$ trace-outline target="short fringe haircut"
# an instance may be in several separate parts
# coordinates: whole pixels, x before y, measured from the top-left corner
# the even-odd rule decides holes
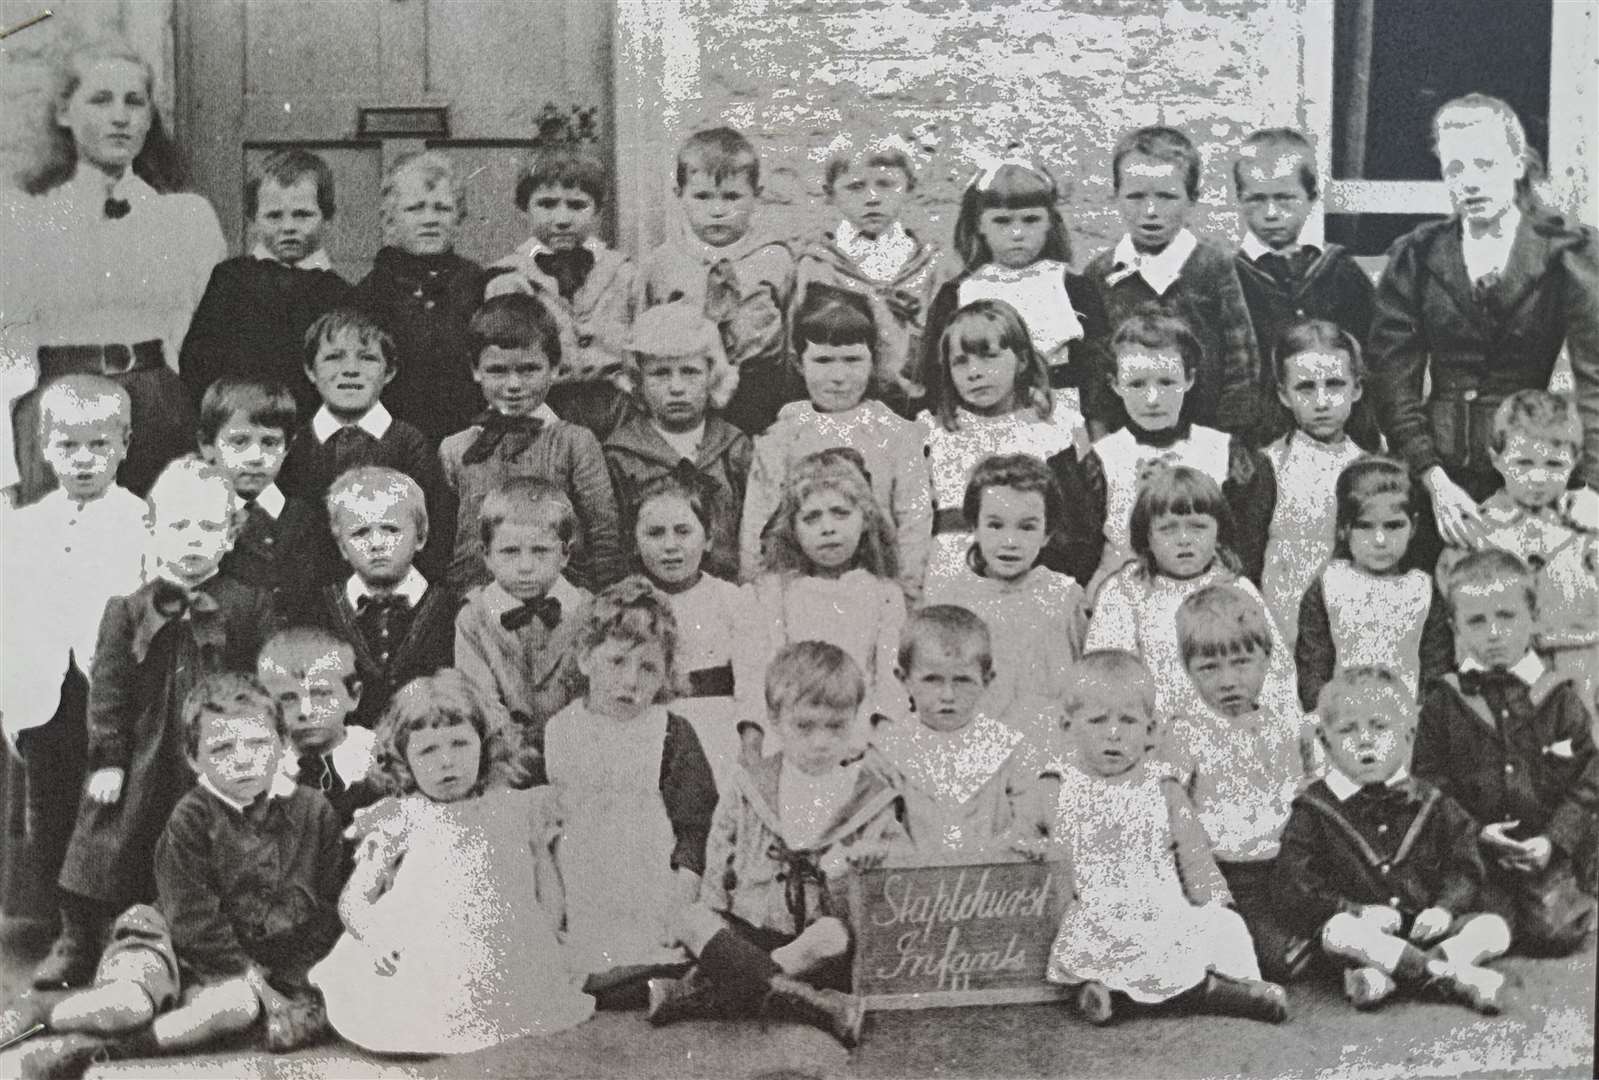
[[[983,619],[965,607],[947,604],[930,604],[916,611],[907,621],[900,638],[897,661],[900,671],[908,676],[920,650],[932,647],[944,653],[974,653],[985,680],[993,673],[993,651],[990,631]]]
[[[1069,722],[1096,698],[1102,695],[1130,701],[1153,722],[1156,716],[1156,689],[1155,680],[1143,660],[1135,653],[1120,649],[1103,649],[1086,652],[1073,667],[1076,677],[1071,683],[1063,700],[1063,708]]]
[[[1284,127],[1257,129],[1248,135],[1240,145],[1232,167],[1235,191],[1238,197],[1243,197],[1242,166],[1247,162],[1293,157],[1298,159],[1298,178],[1308,199],[1314,201],[1320,193],[1314,147],[1306,136],[1296,129]]]
[[[449,668],[411,680],[394,695],[377,725],[373,768],[368,776],[390,795],[403,796],[418,792],[418,787],[406,757],[409,741],[415,731],[465,725],[476,731],[481,743],[477,780],[468,794],[472,798],[495,786],[516,786],[526,780],[513,760],[517,737],[506,725],[496,719],[476,685],[459,670]]]
[[[1119,373],[1118,360],[1123,351],[1133,348],[1164,351],[1176,351],[1181,357],[1186,375],[1197,376],[1204,357],[1203,346],[1186,321],[1178,316],[1170,314],[1157,302],[1151,301],[1140,306],[1126,319],[1119,324],[1112,339],[1108,357],[1108,379],[1114,385]]]
[[[489,347],[513,350],[536,349],[544,355],[553,370],[559,366],[562,355],[560,326],[555,317],[543,303],[533,296],[518,292],[495,296],[483,302],[471,316],[468,326],[468,338],[474,366]]]
[[[587,655],[607,641],[616,640],[635,647],[653,643],[661,644],[665,662],[665,679],[656,703],[668,702],[683,692],[677,665],[680,643],[680,632],[669,596],[659,591],[644,575],[630,575],[601,591],[590,606],[576,639],[575,647],[579,654]],[[573,676],[575,689],[587,693],[587,680],[576,671]]]
[[[252,172],[244,186],[244,212],[247,220],[254,220],[258,212],[260,189],[263,183],[269,180],[283,188],[292,187],[306,177],[314,177],[317,206],[325,219],[331,221],[335,214],[335,182],[331,169],[322,157],[302,147],[291,147],[270,152]]]
[[[732,127],[720,126],[695,132],[688,137],[678,151],[675,172],[676,186],[680,192],[693,173],[704,174],[712,184],[721,184],[734,177],[741,176],[747,178],[753,190],[760,191],[760,162],[758,153],[749,139]]]
[[[514,193],[515,205],[524,212],[528,210],[535,192],[549,187],[578,189],[593,201],[597,210],[604,207],[609,178],[604,164],[590,151],[568,148],[559,148],[536,153],[519,167]]]
[[[1385,664],[1351,666],[1338,669],[1318,694],[1316,714],[1322,730],[1335,723],[1342,710],[1353,699],[1374,694],[1382,694],[1393,702],[1394,715],[1402,718],[1407,724],[1414,725],[1418,714],[1416,700],[1401,677]]]
[[[714,492],[713,483],[697,472],[688,477],[671,472],[649,479],[640,487],[637,509],[627,531],[630,535],[645,506],[658,499],[677,498],[684,502],[701,525],[708,539],[712,530],[710,508]]]
[[[329,667],[336,663],[347,690],[354,694],[361,685],[354,648],[350,642],[323,628],[311,626],[295,626],[273,633],[261,647],[257,656],[257,670],[268,663],[295,677],[314,669]]]
[[[1335,558],[1350,559],[1348,536],[1371,498],[1388,495],[1399,495],[1406,515],[1414,524],[1422,507],[1421,492],[1404,463],[1384,455],[1366,454],[1352,462],[1341,471],[1335,483]]]
[[[1032,455],[1018,453],[990,456],[981,460],[972,470],[963,495],[962,512],[968,527],[975,531],[980,514],[983,493],[989,488],[1004,487],[1027,493],[1038,493],[1043,499],[1045,518],[1046,544],[1063,530],[1066,518],[1064,499],[1053,473],[1043,461]],[[979,576],[986,576],[986,563],[975,540],[968,549],[967,562]]]
[[[230,516],[240,504],[232,482],[228,474],[218,466],[204,461],[196,455],[190,454],[174,460],[164,467],[148,491],[146,501],[150,507],[149,516],[152,521],[160,520],[160,504],[172,489],[200,485],[212,485],[220,487],[226,494]]]
[[[1523,389],[1515,392],[1501,402],[1494,415],[1490,446],[1497,452],[1503,452],[1510,434],[1522,434],[1568,448],[1580,454],[1583,441],[1583,429],[1580,417],[1570,397],[1564,394],[1541,389]]]
[[[905,175],[907,191],[914,191],[917,177],[910,153],[903,140],[890,135],[880,134],[863,137],[847,132],[835,138],[828,147],[828,155],[824,168],[823,185],[824,193],[832,196],[837,179],[853,167],[871,168],[876,167],[898,169]]]
[[[864,521],[860,542],[852,564],[888,581],[897,578],[898,568],[894,526],[878,504],[872,492],[863,457],[853,448],[835,447],[809,454],[791,465],[783,486],[780,504],[762,533],[764,561],[769,571],[790,578],[805,576],[813,569],[798,540],[794,523],[806,498],[819,491],[835,491],[861,510]]]
[[[1200,515],[1212,517],[1217,524],[1216,560],[1233,573],[1240,573],[1243,567],[1234,549],[1235,526],[1233,513],[1218,484],[1207,474],[1191,467],[1179,465],[1159,468],[1141,485],[1131,513],[1129,526],[1130,544],[1148,578],[1153,578],[1159,574],[1151,544],[1151,530],[1155,519],[1165,515]]]
[[[1364,384],[1366,369],[1360,344],[1354,336],[1331,321],[1319,319],[1307,319],[1292,323],[1283,329],[1272,346],[1272,366],[1276,387],[1283,388],[1287,361],[1295,355],[1308,352],[1319,352],[1344,355],[1348,360],[1353,380],[1357,385]]]
[[[492,543],[497,530],[508,521],[550,529],[570,553],[579,538],[579,523],[574,505],[565,490],[555,483],[537,478],[518,477],[509,480],[489,492],[483,499],[479,513],[479,531],[481,543],[486,550]]]
[[[1017,409],[1030,408],[1039,420],[1048,420],[1053,416],[1054,403],[1047,364],[1034,345],[1024,320],[1012,306],[1001,300],[983,298],[958,309],[947,325],[938,343],[938,370],[932,374],[928,385],[930,409],[946,432],[958,430],[962,403],[951,373],[951,363],[955,355],[992,356],[1003,350],[1011,350],[1017,361],[1014,389]]]
[[[1272,651],[1272,638],[1263,606],[1237,586],[1227,584],[1204,586],[1183,600],[1176,614],[1176,630],[1184,666],[1198,658],[1225,657],[1241,653],[1259,652],[1268,657]]]
[[[1148,126],[1135,129],[1123,135],[1114,146],[1112,162],[1114,189],[1118,194],[1122,187],[1124,162],[1127,157],[1136,154],[1179,165],[1182,170],[1185,189],[1191,201],[1198,201],[1201,164],[1200,155],[1189,137],[1181,131],[1167,126]]]
[[[50,382],[38,394],[38,436],[42,442],[47,438],[52,424],[56,422],[78,423],[111,420],[118,422],[125,437],[132,432],[132,404],[130,394],[122,385],[104,376],[86,373],[65,375]]]
[[[235,672],[218,672],[201,676],[183,699],[180,715],[187,754],[191,758],[198,757],[200,733],[204,719],[208,717],[230,718],[259,717],[270,722],[280,740],[284,738],[286,730],[281,708],[271,694],[251,675]]]
[[[278,383],[266,383],[241,379],[221,378],[207,387],[201,399],[198,421],[198,436],[201,447],[214,444],[223,426],[236,417],[242,417],[248,424],[281,431],[286,438],[294,433],[298,412],[295,400],[288,388]]]
[[[822,641],[807,640],[788,643],[777,652],[767,669],[765,679],[765,699],[769,715],[774,718],[801,706],[857,711],[866,697],[866,681],[858,664],[839,646]]]
[[[1467,587],[1496,585],[1511,582],[1520,584],[1530,612],[1537,614],[1536,580],[1534,573],[1526,563],[1513,553],[1498,548],[1488,548],[1470,552],[1451,567],[1444,579],[1443,592],[1451,614],[1455,611],[1456,598],[1460,590]]]
[[[953,245],[967,270],[974,270],[992,261],[993,254],[980,232],[981,215],[985,210],[1042,208],[1048,212],[1049,224],[1040,258],[1070,264],[1073,260],[1069,237],[1059,206],[1062,186],[1043,164],[1003,163],[975,177],[963,192],[954,229]]]
[[[424,494],[416,480],[399,470],[378,466],[359,466],[346,470],[333,481],[324,500],[330,523],[336,530],[339,512],[355,513],[390,505],[400,506],[409,512],[418,534],[418,547],[425,545],[429,529],[429,517]]]
[[[344,334],[352,334],[361,346],[375,348],[383,356],[388,370],[395,370],[398,365],[394,340],[385,328],[371,316],[357,309],[346,307],[331,310],[318,317],[307,330],[304,339],[304,366],[308,369],[312,367],[323,345]]]

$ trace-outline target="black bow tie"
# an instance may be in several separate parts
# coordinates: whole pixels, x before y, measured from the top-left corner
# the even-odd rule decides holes
[[[403,593],[394,593],[384,596],[369,594],[357,598],[356,607],[358,615],[383,612],[387,613],[404,612],[410,609],[410,601]]]
[[[541,252],[534,255],[534,262],[539,270],[556,281],[558,292],[563,299],[570,300],[586,280],[595,263],[594,253],[583,246],[569,250]]]
[[[167,618],[180,618],[191,612],[202,614],[218,611],[217,601],[207,593],[187,590],[181,586],[165,579],[159,579],[154,586],[152,601],[155,611]]]
[[[543,596],[520,604],[516,607],[503,612],[500,617],[501,624],[506,630],[515,631],[529,624],[535,616],[542,622],[547,629],[553,629],[560,620],[562,612],[561,603],[553,597]]]
[[[525,451],[542,428],[542,420],[532,416],[509,416],[492,410],[479,416],[474,422],[481,428],[480,433],[463,455],[463,463],[468,464],[479,464],[492,458],[502,442],[511,440],[506,455],[514,457]]]
[[[108,197],[103,204],[103,213],[105,218],[114,220],[123,218],[128,215],[132,207],[128,200]]]
[[[1488,697],[1491,693],[1507,694],[1518,689],[1525,690],[1527,685],[1516,675],[1507,669],[1461,671],[1459,678],[1461,689],[1466,695]]]

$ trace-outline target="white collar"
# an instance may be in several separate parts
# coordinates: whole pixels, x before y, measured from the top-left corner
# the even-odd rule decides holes
[[[1329,764],[1324,779],[1329,788],[1340,802],[1345,802],[1360,790],[1362,786],[1336,767]],[[1403,782],[1409,778],[1408,768],[1402,763],[1397,771],[1383,783],[1388,787],[1393,787]]]
[[[1282,249],[1273,249],[1262,241],[1253,232],[1247,231],[1240,245],[1240,252],[1252,262],[1257,262],[1263,255],[1274,254],[1290,257],[1303,247],[1301,243],[1297,242]]]
[[[258,241],[249,253],[252,258],[287,266],[294,269],[317,270],[331,271],[333,267],[330,259],[325,249],[320,247],[310,255],[293,264],[284,263],[273,254],[264,242]]]
[[[518,599],[496,582],[491,581],[481,589],[481,601],[494,618],[523,605],[524,601]],[[583,594],[563,576],[556,579],[545,595],[558,601],[561,605],[563,616],[573,611],[583,598]]]
[[[1179,277],[1183,266],[1199,245],[1197,238],[1188,228],[1182,228],[1163,250],[1154,254],[1144,254],[1136,249],[1129,234],[1124,234],[1113,252],[1113,271],[1105,277],[1107,284],[1113,286],[1133,274],[1141,275],[1155,292],[1163,295]]]
[[[286,798],[292,795],[296,785],[294,779],[280,768],[275,772],[267,793],[268,800]],[[197,785],[235,812],[242,815],[247,808],[247,804],[240,803],[222,792],[212,784],[208,776],[202,773],[198,776]]]
[[[1528,651],[1518,662],[1506,669],[1529,687],[1546,673],[1546,666],[1534,652]],[[1481,672],[1489,670],[1473,657],[1467,657],[1458,664],[1459,672]]]
[[[279,488],[274,483],[269,485],[259,493],[253,501],[254,505],[260,508],[275,519],[281,516],[286,504],[286,498]]]
[[[538,254],[554,254],[553,250],[535,237],[531,237],[519,248],[518,253],[521,257],[530,260]],[[597,255],[605,245],[595,237],[592,236],[584,239],[580,247]]]
[[[352,425],[362,429],[377,439],[382,439],[392,425],[393,419],[383,402],[379,401]],[[331,436],[343,427],[350,426],[340,421],[323,404],[313,416],[311,426],[313,434],[319,443],[326,443]]]
[[[413,607],[419,604],[428,587],[428,581],[414,565],[392,592],[405,597]],[[361,598],[373,595],[372,591],[358,575],[351,575],[346,584],[345,593],[351,608],[357,608]]]
[[[534,411],[531,415],[547,424],[560,422],[560,418],[547,401],[542,403]]]
[[[157,194],[153,188],[129,168],[115,181],[107,185],[103,174],[92,166],[79,163],[70,179],[61,188],[74,200],[98,217],[104,217],[104,204],[107,199],[114,198],[135,202]]]

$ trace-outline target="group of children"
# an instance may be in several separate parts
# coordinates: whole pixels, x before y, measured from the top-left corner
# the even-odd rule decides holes
[[[30,991],[0,1017],[0,1041],[47,1031],[22,1058],[31,1075],[73,1075],[95,1056],[179,1052],[261,1025],[274,1051],[337,1034],[378,1052],[452,1053],[577,1024],[599,1007],[646,1006],[651,1022],[778,1010],[857,1042],[864,1012],[849,990],[848,870],[892,860],[1068,859],[1074,887],[1046,972],[1092,1023],[1162,1001],[1279,1023],[1288,1015],[1283,984],[1330,959],[1357,1007],[1412,988],[1499,1012],[1504,978],[1483,964],[1508,951],[1570,953],[1593,929],[1598,534],[1566,495],[1583,436],[1571,402],[1545,390],[1512,394],[1495,413],[1488,542],[1418,567],[1422,496],[1407,466],[1381,455],[1360,401],[1373,286],[1343,250],[1299,246],[1317,182],[1310,145],[1286,129],[1251,135],[1233,167],[1248,238],[1236,254],[1189,231],[1201,160],[1180,131],[1145,127],[1117,145],[1113,180],[1128,233],[1076,274],[1053,176],[1037,163],[1007,159],[972,180],[954,230],[960,273],[898,219],[916,176],[903,145],[840,140],[825,170],[836,226],[801,246],[753,228],[761,180],[755,148],[730,128],[693,134],[677,156],[680,232],[635,265],[594,237],[608,177],[581,153],[545,154],[516,185],[533,237],[486,271],[452,251],[466,204],[447,158],[404,158],[383,183],[385,246],[357,288],[332,273],[317,236],[335,208],[327,165],[305,150],[269,155],[246,193],[258,247],[217,267],[181,354],[198,413],[197,448],[136,495],[113,483],[135,430],[127,391],[99,375],[67,375],[43,388],[36,436],[60,490],[6,514],[6,745],[26,765],[28,838],[36,872],[59,883],[61,930]]]

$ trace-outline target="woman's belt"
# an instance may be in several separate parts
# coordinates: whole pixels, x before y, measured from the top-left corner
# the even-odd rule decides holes
[[[86,373],[114,376],[141,370],[157,369],[166,365],[161,339],[152,339],[129,345],[118,343],[100,345],[41,345],[37,352],[40,380],[44,381],[66,375]]]

